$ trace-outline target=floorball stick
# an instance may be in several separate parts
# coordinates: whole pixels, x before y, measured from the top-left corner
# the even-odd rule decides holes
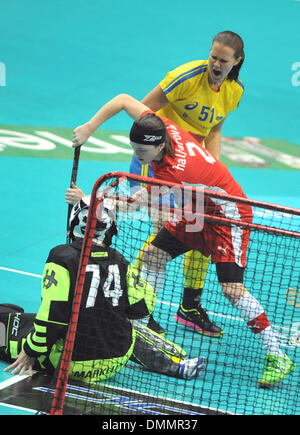
[[[72,170],[70,186],[71,188],[73,183],[75,183],[76,184],[78,168],[80,153],[81,146],[77,146],[74,151],[73,165]],[[69,222],[71,212],[73,205],[71,204],[68,205],[67,225],[67,243],[70,243],[70,239]]]

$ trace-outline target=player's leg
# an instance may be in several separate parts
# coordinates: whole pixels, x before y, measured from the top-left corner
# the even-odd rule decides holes
[[[190,250],[180,242],[175,239],[165,228],[162,228],[157,235],[151,244],[145,249],[143,257],[143,264],[140,275],[144,279],[152,286],[158,296],[163,289],[165,284],[165,273],[166,263],[172,259]],[[145,319],[141,319],[138,321],[146,326],[146,318]]]
[[[278,341],[266,313],[258,300],[248,292],[244,285],[244,272],[246,265],[246,261],[250,232],[249,230],[234,226],[228,227],[215,225],[210,227],[206,234],[206,242],[209,246],[213,264],[215,262],[218,279],[225,296],[237,310],[251,330],[261,341],[263,349],[267,352],[267,364],[261,378],[258,381],[260,386],[266,387],[271,386],[285,378],[289,373],[295,369],[295,366],[285,353],[281,351]],[[251,221],[252,217],[251,210],[249,211],[247,207],[240,207],[239,211],[242,217],[243,221]]]
[[[209,263],[209,257],[206,257],[197,250],[186,252],[183,263],[184,287],[183,298],[180,305],[180,309],[175,319],[181,323],[186,322],[186,316],[192,317],[186,324],[201,333],[207,335],[214,337],[219,337],[223,334],[223,330],[210,321],[207,313],[202,306],[200,299],[203,291],[203,287],[207,270]],[[144,244],[136,258],[135,263],[135,268],[141,272],[144,262],[144,253],[160,231],[173,215],[174,204],[174,196],[171,192],[169,196],[167,193],[164,197],[160,198],[160,204],[163,208],[154,207],[150,210],[150,214],[153,226],[153,233]],[[165,334],[164,330],[154,319],[152,314],[146,324],[149,328],[161,334]],[[196,325],[192,322],[196,319]]]
[[[179,241],[164,228],[158,234],[152,243],[146,248],[144,255],[144,264],[141,271],[141,277],[150,283],[153,287],[157,295],[161,292],[164,287],[165,281],[165,266],[168,261],[190,250],[189,248]],[[200,301],[195,298],[196,297],[194,289],[186,289],[184,293],[183,300],[175,317],[178,322],[198,332],[211,336],[218,337],[222,335],[223,331],[218,326],[211,322],[207,314],[201,305]]]
[[[198,333],[212,337],[221,337],[225,332],[210,320],[208,315],[201,303],[201,298],[205,279],[210,259],[197,250],[191,250],[185,254],[183,262],[183,272],[185,280],[185,284],[183,296],[179,309],[175,317],[176,321],[186,326],[191,328]]]
[[[180,241],[164,227],[158,234],[152,243],[148,247],[145,252],[145,263],[141,272],[141,276],[153,285],[157,294],[163,289],[165,281],[165,265],[167,261],[180,255],[186,253],[191,250],[185,244]],[[200,299],[202,291],[198,289],[190,288],[185,287],[183,298],[178,311],[175,316],[175,320],[187,327],[191,328],[196,332],[214,337],[219,337],[223,334],[223,330],[213,323],[209,318],[206,312],[201,305]],[[205,276],[208,264],[208,259],[199,252],[198,259],[198,267],[202,268],[200,261],[204,262],[203,268]],[[200,273],[192,278],[199,277]]]
[[[142,269],[143,268],[144,260],[144,253],[147,249],[153,240],[155,239],[156,235],[154,232],[147,240],[144,244],[137,256],[134,264],[135,270],[136,268],[140,274]],[[151,329],[156,332],[160,334],[165,335],[165,331],[158,322],[154,319],[153,315],[151,315],[147,318],[141,321]]]
[[[158,232],[164,223],[165,217],[157,210],[151,210],[151,217],[153,225],[153,232],[148,238],[142,247],[137,256],[135,260],[134,267],[140,272],[143,266],[144,262],[144,253],[147,248],[155,237]],[[138,159],[134,155],[130,165],[130,173],[133,174],[150,177],[151,179],[154,176],[152,168],[150,164],[142,165]],[[151,329],[160,334],[164,335],[165,333],[164,329],[160,325],[154,318],[152,314],[151,316],[142,321]],[[132,194],[140,190],[143,185],[138,182],[130,181],[130,189]]]
[[[225,296],[237,310],[252,331],[261,341],[263,349],[266,351],[267,357],[266,356],[267,363],[263,373],[258,382],[260,387],[269,387],[281,381],[291,372],[295,369],[295,365],[280,348],[276,335],[262,306],[256,298],[248,292],[243,283],[244,268],[234,263],[217,263],[216,267],[219,281]]]
[[[131,360],[141,365],[147,370],[170,376],[186,379],[191,379],[201,374],[206,366],[206,358],[201,356],[190,359],[184,359],[186,352],[178,345],[156,333],[150,329],[134,321],[133,324],[136,334],[136,339],[134,349],[131,358]]]

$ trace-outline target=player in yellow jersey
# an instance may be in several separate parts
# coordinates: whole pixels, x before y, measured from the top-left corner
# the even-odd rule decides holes
[[[194,135],[199,142],[204,142],[206,148],[219,159],[221,146],[221,129],[228,114],[237,108],[244,91],[244,87],[239,77],[239,72],[244,60],[244,45],[240,36],[232,32],[227,31],[219,33],[214,37],[208,60],[198,60],[186,63],[167,73],[165,78],[141,101],[148,107],[177,124]]]
[[[214,38],[208,59],[189,62],[167,73],[165,77],[142,101],[150,109],[169,119],[189,132],[219,159],[221,146],[221,129],[228,114],[237,108],[243,93],[243,86],[239,78],[239,72],[244,60],[244,45],[240,36],[230,31],[219,32]],[[183,269],[185,284],[183,297],[178,315],[185,315],[184,320],[194,327],[200,333],[214,337],[220,337],[224,332],[208,318],[207,314],[201,305],[200,301],[209,260],[198,251],[190,251],[184,256]],[[144,249],[148,246],[164,223],[164,216],[160,215],[153,223],[153,233],[143,247],[135,263],[138,268],[142,267]],[[134,156],[130,168],[131,173],[145,176],[154,177],[151,165],[142,165]],[[89,122],[75,129],[77,145],[85,142],[95,129]],[[68,189],[66,197],[67,202],[78,201],[84,194],[75,185],[72,189]],[[148,326],[158,332],[164,332],[151,316]]]
[[[237,108],[245,87],[239,79],[239,71],[244,60],[244,45],[240,36],[230,31],[218,33],[213,40],[208,60],[198,60],[186,63],[167,73],[165,77],[142,101],[145,105],[191,133],[200,142],[219,159],[221,146],[221,129],[228,114]],[[183,269],[185,280],[183,300],[180,307],[179,314],[184,313],[198,331],[211,336],[220,337],[223,331],[211,322],[200,304],[200,300],[209,260],[198,251],[190,251],[184,256]],[[131,164],[130,172],[145,176],[153,176],[151,164],[143,165],[134,157]],[[154,223],[154,234],[160,228],[164,219],[162,218]],[[151,235],[142,250],[142,252],[155,236]],[[149,326],[153,326],[154,321],[151,317]],[[142,260],[142,253],[138,259]],[[154,323],[154,328],[159,329]]]

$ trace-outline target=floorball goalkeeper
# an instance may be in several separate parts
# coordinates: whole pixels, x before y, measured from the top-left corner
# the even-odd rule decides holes
[[[152,287],[144,279],[139,279],[133,267],[117,250],[110,248],[112,238],[118,231],[113,212],[105,201],[100,208],[89,261],[87,267],[76,335],[70,370],[70,378],[89,382],[107,379],[119,372],[130,359],[147,369],[155,372],[185,379],[190,379],[201,374],[206,364],[206,359],[202,357],[184,360],[185,352],[180,347],[135,321],[152,313],[156,300],[156,295]],[[0,359],[10,362],[15,361],[4,370],[22,374],[28,369],[31,376],[34,369],[52,374],[59,363],[71,314],[82,245],[88,213],[90,197],[86,197],[73,207],[70,220],[70,235],[73,240],[72,244],[58,246],[50,251],[44,270],[42,281],[42,302],[37,314],[25,314],[22,308],[9,304],[0,304]]]

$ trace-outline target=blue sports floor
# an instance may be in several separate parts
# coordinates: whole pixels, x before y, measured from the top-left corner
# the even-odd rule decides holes
[[[1,5],[2,33],[6,36],[0,39],[0,63],[5,66],[5,87],[3,76],[0,81],[0,108],[2,125],[57,127],[73,128],[89,119],[102,104],[119,93],[126,92],[140,99],[157,84],[168,70],[193,59],[207,58],[212,37],[221,30],[232,30],[240,34],[245,42],[246,59],[240,75],[245,85],[245,94],[238,110],[229,116],[224,125],[223,135],[235,137],[251,136],[284,140],[298,146],[300,156],[299,116],[300,110],[300,88],[297,84],[297,62],[299,63],[299,38],[297,31],[300,18],[300,2],[296,0],[259,0],[244,2],[215,0],[214,4],[192,0],[185,6],[180,0],[143,2],[116,0],[112,3],[92,0],[54,1],[47,5],[35,0],[12,0]],[[50,248],[65,242],[67,207],[64,201],[65,191],[69,184],[72,165],[72,159],[28,157],[1,155],[4,147],[0,137],[0,163],[1,185],[0,301],[21,304],[27,312],[36,312],[40,302],[40,276]],[[202,354],[211,355],[209,369],[217,378],[223,375],[222,390],[215,390],[210,406],[219,408],[226,412],[265,413],[281,413],[283,390],[259,391],[255,385],[232,387],[231,371],[227,376],[214,371],[215,356],[219,354],[220,342],[202,339],[198,344]],[[300,181],[299,170],[285,170],[232,167],[231,171],[249,198],[300,208]],[[81,160],[79,164],[78,185],[88,193],[99,176],[112,170],[128,171],[129,162]],[[171,397],[188,396],[188,388],[183,381],[175,383],[160,376],[146,373],[144,377],[145,386],[150,375],[160,384],[163,393],[167,388]],[[132,122],[125,115],[121,114],[104,126],[108,129],[128,131]],[[0,407],[0,414],[34,414],[29,405],[23,408],[2,403]],[[6,365],[0,361],[0,392],[9,383],[19,380],[1,371]],[[223,327],[238,328],[235,318],[221,318],[217,315],[214,319],[220,321]],[[299,360],[294,379],[299,379],[300,360],[298,348],[292,350],[292,355]],[[249,362],[234,361],[239,370],[252,369]],[[151,393],[141,384],[139,376],[132,388]],[[204,406],[208,391],[200,378],[198,387],[204,392],[203,399]],[[282,313],[279,327],[289,323],[289,314]],[[220,398],[229,394],[233,397],[223,406]],[[133,368],[127,367],[122,375],[124,379]],[[300,321],[300,309],[299,313],[293,314],[293,321]],[[183,345],[187,351],[191,333]],[[292,389],[300,389],[290,377]],[[300,403],[293,406],[300,414]],[[119,377],[110,384],[121,382]],[[173,315],[177,309],[175,305],[171,310]],[[213,301],[210,310],[215,313]],[[245,339],[250,339],[245,331]]]

